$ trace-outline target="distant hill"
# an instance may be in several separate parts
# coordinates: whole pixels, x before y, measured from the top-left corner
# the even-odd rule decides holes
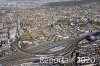
[[[61,2],[51,2],[46,4],[46,6],[52,7],[57,6],[70,6],[82,4],[84,2],[78,1],[65,1]]]
[[[68,1],[56,2],[51,2],[44,5],[51,7],[58,6],[69,6],[80,5],[90,2],[100,2],[100,0],[82,0],[80,1]]]

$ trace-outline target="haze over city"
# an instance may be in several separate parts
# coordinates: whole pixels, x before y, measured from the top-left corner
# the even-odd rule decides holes
[[[0,2],[30,2],[39,3],[43,3],[54,2],[67,1],[81,1],[79,0],[0,0]]]

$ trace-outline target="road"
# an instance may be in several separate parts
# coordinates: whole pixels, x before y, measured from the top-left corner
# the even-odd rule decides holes
[[[11,47],[17,50],[18,51],[14,52],[11,54],[7,56],[2,56],[4,57],[0,58],[0,62],[4,65],[2,66],[13,66],[15,64],[20,64],[26,62],[35,61],[39,60],[39,59],[41,55],[45,55],[49,57],[54,56],[58,56],[62,55],[60,56],[67,54],[65,55],[69,55],[76,47],[76,46],[78,43],[79,42],[84,39],[88,36],[90,36],[96,33],[95,32],[91,33],[86,33],[81,36],[80,36],[76,38],[71,38],[64,40],[62,40],[62,41],[50,44],[42,44],[38,46],[32,47],[32,50],[29,49],[28,51],[24,51],[19,48],[18,45],[18,37],[14,43],[13,42],[11,46],[13,46]],[[61,50],[57,50],[53,52],[54,51],[49,51],[56,48],[54,47],[62,47],[63,49],[58,48]]]

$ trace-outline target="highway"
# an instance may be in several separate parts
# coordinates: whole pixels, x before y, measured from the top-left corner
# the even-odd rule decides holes
[[[15,64],[20,64],[25,62],[29,62],[32,61],[33,62],[38,61],[41,55],[45,55],[49,57],[55,56],[59,56],[68,55],[72,52],[73,52],[73,51],[76,47],[76,46],[78,43],[79,42],[84,39],[88,36],[91,36],[95,34],[95,32],[91,33],[86,33],[81,36],[80,36],[76,38],[71,38],[60,41],[55,43],[49,44],[43,44],[30,48],[32,49],[28,48],[30,49],[24,51],[19,48],[18,45],[18,41],[19,41],[17,37],[15,41],[15,42],[11,44],[13,45],[11,45],[13,49],[16,49],[16,52],[13,52],[12,54],[5,56],[4,55],[1,59],[0,57],[0,63],[4,64],[2,65],[5,66],[13,66]],[[55,49],[55,47],[62,47],[62,49],[58,48],[61,50],[52,51],[50,50]]]

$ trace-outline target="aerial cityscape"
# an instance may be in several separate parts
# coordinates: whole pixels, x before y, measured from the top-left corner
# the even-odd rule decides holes
[[[0,66],[100,66],[100,0],[0,0]]]

